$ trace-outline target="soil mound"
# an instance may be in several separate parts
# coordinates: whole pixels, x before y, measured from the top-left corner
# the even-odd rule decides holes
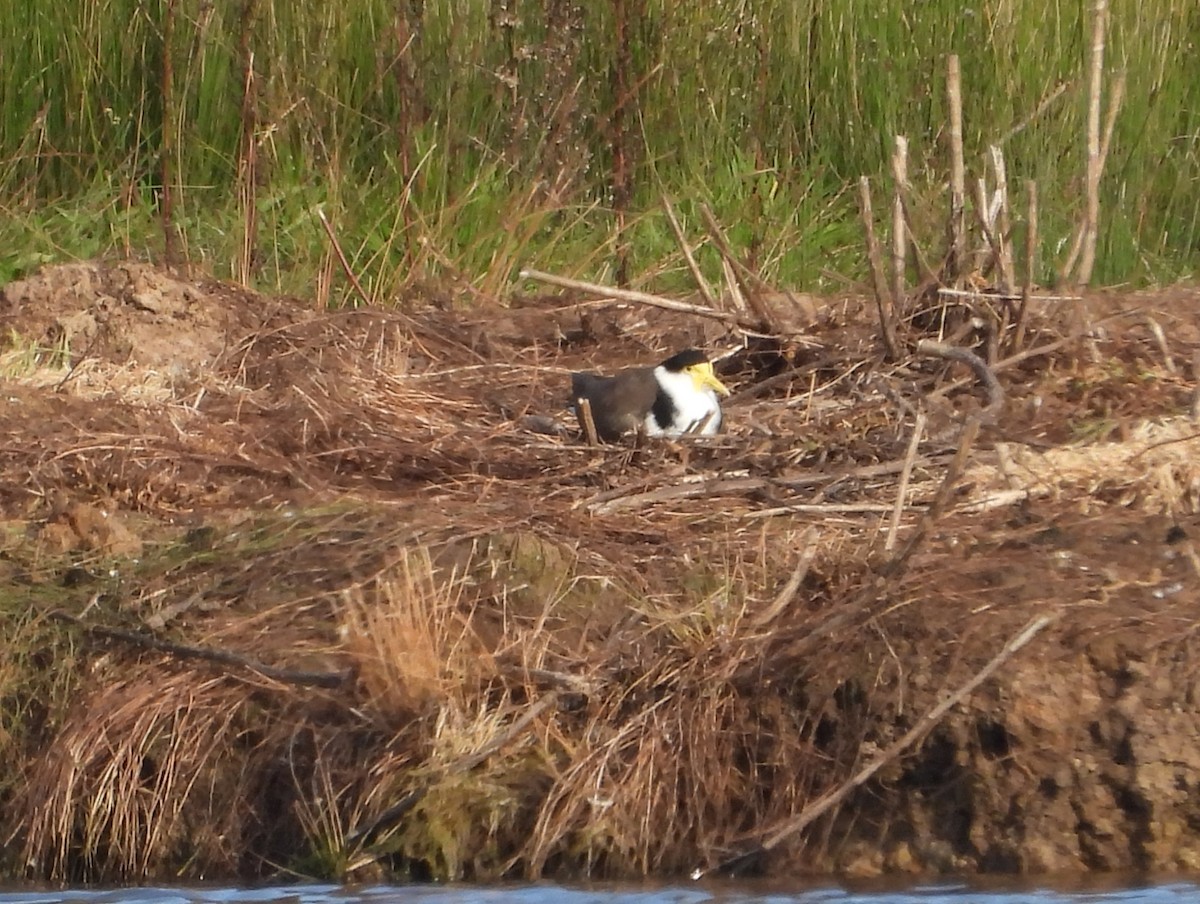
[[[258,875],[281,861],[316,875],[623,875],[751,865],[767,871],[1024,871],[1200,867],[1195,629],[1200,623],[1200,428],[1195,427],[1200,291],[1190,288],[1032,303],[1022,345],[991,328],[1009,315],[989,298],[915,312],[905,334],[971,351],[998,390],[957,359],[916,354],[886,361],[865,299],[809,300],[795,336],[753,336],[693,315],[568,296],[518,297],[508,308],[314,311],[300,303],[133,264],[52,267],[0,291],[4,396],[0,403],[0,510],[7,528],[4,570],[25,596],[1,608],[17,649],[82,647],[87,670],[42,662],[21,699],[42,714],[0,740],[23,774],[2,783],[22,868],[37,875],[148,876],[176,868]],[[570,372],[653,362],[688,344],[708,348],[734,392],[720,437],[588,446],[564,409]],[[0,663],[0,692],[20,695],[5,677],[31,668],[15,651]]]

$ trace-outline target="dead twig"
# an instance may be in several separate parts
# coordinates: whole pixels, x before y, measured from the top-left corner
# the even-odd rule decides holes
[[[938,294],[943,296],[1005,301],[1021,301],[1024,296],[1019,294],[1010,294],[983,290],[943,288],[938,288]],[[1044,295],[1030,296],[1036,301],[1082,301],[1082,295]]]
[[[1031,114],[1011,129],[997,143],[1002,146],[1026,128],[1043,114],[1057,99],[1061,97],[1072,84],[1071,82],[1061,82],[1040,102]]]
[[[592,414],[590,400],[581,396],[576,400],[576,414],[589,446],[599,446],[598,434]]]
[[[927,419],[924,413],[918,411],[904,460],[903,467],[900,474],[896,500],[892,513],[884,549],[889,552],[894,548],[901,518],[904,507],[913,466]]]
[[[865,175],[859,178],[860,209],[871,272],[874,294],[887,360],[897,360],[899,356],[895,327],[890,311],[894,306],[888,295],[879,246],[875,231],[869,181]]]
[[[765,627],[782,613],[790,604],[801,586],[816,553],[817,528],[809,527],[802,537],[803,549],[798,562],[787,582],[769,606],[749,622],[755,629]]]
[[[982,419],[978,414],[967,421],[957,450],[930,505],[902,550],[879,569],[879,573],[884,579],[893,580],[902,572],[913,555],[920,546],[930,529],[946,509],[954,488],[964,469],[980,427]]]
[[[602,501],[594,500],[586,505],[593,514],[610,514],[617,511],[641,508],[660,502],[748,492],[768,488],[772,483],[765,478],[748,477],[725,479],[709,480],[663,487],[647,492],[617,497]]]

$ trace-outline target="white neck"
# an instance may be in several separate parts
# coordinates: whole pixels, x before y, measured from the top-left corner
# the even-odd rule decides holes
[[[715,391],[709,388],[698,388],[694,380],[689,374],[669,371],[660,365],[655,368],[654,374],[661,387],[670,395],[675,404],[674,423],[661,428],[651,412],[645,419],[645,430],[650,435],[679,435],[706,421],[705,425],[699,432],[705,435],[713,435],[718,431],[721,421],[719,402]]]

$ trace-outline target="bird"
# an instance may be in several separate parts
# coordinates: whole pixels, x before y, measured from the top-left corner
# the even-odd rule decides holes
[[[730,395],[729,389],[716,377],[711,362],[703,352],[694,348],[687,348],[667,358],[654,367],[635,367],[622,370],[610,377],[591,373],[572,373],[572,406],[583,424],[580,400],[587,399],[598,438],[609,443],[628,431],[641,429],[650,436],[676,436],[693,432],[703,435],[715,435],[720,428],[723,418],[717,394]]]

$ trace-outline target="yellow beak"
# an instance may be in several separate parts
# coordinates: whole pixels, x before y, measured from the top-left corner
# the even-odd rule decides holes
[[[716,376],[710,361],[693,365],[687,369],[698,389],[709,388],[724,396],[730,395],[730,391]]]

